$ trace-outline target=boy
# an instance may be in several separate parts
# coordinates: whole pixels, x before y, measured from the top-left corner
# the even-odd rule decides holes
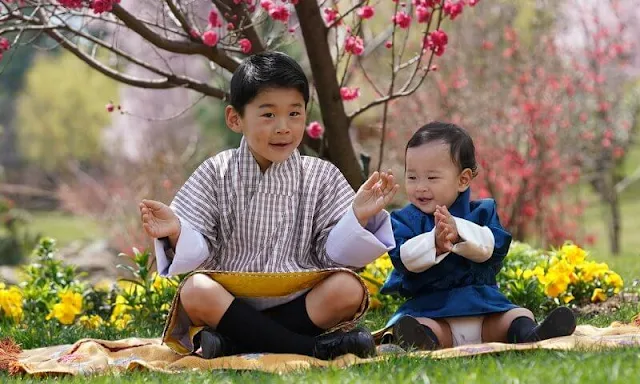
[[[368,295],[361,280],[348,267],[361,268],[395,246],[388,213],[382,209],[393,198],[399,187],[390,173],[374,173],[355,195],[342,174],[330,163],[316,158],[301,156],[297,150],[304,134],[309,85],[300,65],[283,53],[269,52],[248,57],[234,73],[231,81],[230,104],[225,111],[226,124],[234,131],[244,135],[239,148],[223,152],[204,162],[177,193],[170,207],[147,199],[140,204],[143,227],[156,240],[156,258],[160,275],[172,275],[194,271],[182,284],[174,302],[163,339],[175,349],[193,351],[199,342],[204,357],[209,358],[244,352],[298,353],[327,360],[349,352],[364,357],[376,353],[370,333],[362,330],[324,333],[356,320],[366,309]],[[235,283],[245,287],[253,277],[274,277],[284,279],[318,273],[328,276],[309,286],[259,297],[235,297],[216,278],[218,271],[238,272]],[[194,327],[205,328],[192,338]]]
[[[496,279],[511,242],[511,235],[500,224],[494,199],[470,200],[471,184],[477,173],[474,141],[465,130],[454,124],[432,122],[419,129],[407,143],[405,161],[405,185],[410,204],[390,215],[397,247],[389,253],[395,268],[381,289],[383,293],[398,293],[407,299],[386,325],[393,328],[393,336],[401,347],[407,348],[413,346],[424,350],[487,342],[532,342],[571,334],[576,326],[576,320],[570,309],[562,307],[556,309],[538,326],[531,311],[511,303],[499,290]]]

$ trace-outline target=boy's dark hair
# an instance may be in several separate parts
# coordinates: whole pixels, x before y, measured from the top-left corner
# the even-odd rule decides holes
[[[417,147],[428,143],[440,141],[449,144],[452,161],[462,170],[467,168],[471,169],[474,178],[477,174],[477,164],[475,156],[475,147],[471,136],[462,128],[455,124],[434,121],[425,125],[415,132],[408,142],[405,153],[408,148]]]
[[[294,59],[283,53],[272,51],[251,55],[244,60],[234,72],[230,84],[230,104],[242,115],[244,112],[244,107],[254,99],[261,91],[271,88],[290,88],[297,89],[303,96],[305,103],[305,108],[309,98],[309,85],[308,80],[301,67]]]

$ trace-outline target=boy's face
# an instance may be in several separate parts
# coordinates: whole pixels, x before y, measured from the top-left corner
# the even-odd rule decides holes
[[[285,161],[299,145],[304,135],[306,116],[304,97],[298,90],[286,88],[274,88],[261,91],[251,102],[246,105],[242,117],[233,107],[228,106],[225,112],[228,126],[234,131],[243,134],[254,157],[260,166],[261,170],[265,171],[271,164]]]
[[[472,173],[470,169],[466,169],[460,172],[459,167],[454,164],[451,158],[449,144],[439,141],[425,144],[407,149],[406,158],[405,186],[410,202],[426,214],[434,214],[437,205],[450,207],[457,198],[459,193],[463,192],[468,188],[472,178]]]

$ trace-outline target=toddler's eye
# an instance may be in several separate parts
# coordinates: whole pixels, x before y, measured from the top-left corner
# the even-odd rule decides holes
[[[408,179],[411,180],[416,180],[416,177],[414,176],[409,176]]]

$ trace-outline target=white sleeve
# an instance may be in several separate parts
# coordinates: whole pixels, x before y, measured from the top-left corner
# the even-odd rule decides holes
[[[433,230],[414,237],[406,241],[400,248],[400,258],[405,267],[411,272],[418,273],[423,272],[442,261],[449,253],[449,252],[436,256],[435,235],[435,229]]]
[[[179,218],[181,225],[181,232],[176,247],[175,253],[162,241],[155,239],[154,244],[158,273],[162,276],[171,276],[190,272],[196,269],[206,260],[209,255],[209,250],[204,236],[191,227],[186,221]]]
[[[478,263],[485,262],[492,256],[495,244],[495,238],[492,232],[488,227],[479,225],[469,221],[460,218],[454,217],[458,233],[462,241],[454,245],[452,251],[457,254]]]
[[[356,217],[351,206],[345,214],[331,230],[328,236],[326,246],[326,251],[329,258],[338,264],[360,268],[365,266],[374,260],[395,247],[395,241],[392,230],[390,216],[388,212],[384,210],[369,220],[367,224],[364,228],[360,225]]]

